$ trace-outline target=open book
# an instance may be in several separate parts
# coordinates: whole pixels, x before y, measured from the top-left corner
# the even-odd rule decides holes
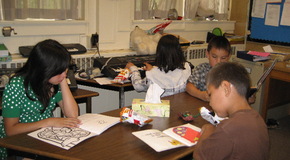
[[[120,122],[120,118],[118,117],[114,117],[98,114],[85,114],[78,117],[78,119],[80,119],[82,124],[77,128],[72,128],[64,127],[60,128],[52,127],[45,127],[30,133],[28,135],[35,138],[40,140],[51,144],[62,148],[67,150],[81,142],[89,138],[94,136],[99,135],[114,125]]]
[[[251,88],[249,94],[248,98],[249,97],[250,97],[256,92],[260,89],[263,83],[272,70],[274,68],[277,61],[277,59],[274,59],[271,65],[262,75],[258,81],[256,86],[252,87]]]
[[[186,146],[190,147],[196,144],[200,136],[200,133],[201,129],[193,125],[188,123],[188,124],[183,125],[170,128],[167,129],[163,131],[163,132],[156,129],[149,129],[140,131],[132,132],[132,134],[139,138],[156,151],[159,152],[175,148]]]

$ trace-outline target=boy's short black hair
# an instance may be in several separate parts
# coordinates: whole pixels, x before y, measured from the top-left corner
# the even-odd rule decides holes
[[[222,49],[226,51],[230,54],[231,54],[231,46],[229,41],[223,36],[214,36],[209,42],[207,49],[207,50],[209,53],[212,48]]]
[[[227,81],[233,85],[236,89],[239,94],[247,98],[248,92],[249,92],[251,83],[249,75],[245,68],[240,64],[232,62],[221,62],[212,68],[209,72],[207,76],[207,87],[208,85],[212,85],[216,88],[217,88],[221,85],[222,81]]]

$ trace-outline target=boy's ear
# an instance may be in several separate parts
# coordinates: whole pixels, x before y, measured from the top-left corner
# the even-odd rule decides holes
[[[209,58],[209,53],[206,49],[206,58]]]
[[[222,81],[221,86],[225,94],[225,96],[229,96],[232,91],[231,88],[232,90],[231,86],[231,82],[230,84],[228,81]]]

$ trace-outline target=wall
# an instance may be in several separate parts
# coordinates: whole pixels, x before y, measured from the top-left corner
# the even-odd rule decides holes
[[[162,20],[134,21],[134,0],[87,0],[85,13],[86,13],[85,21],[1,21],[0,28],[4,26],[12,26],[18,34],[7,37],[0,35],[0,42],[4,42],[12,54],[18,53],[18,47],[25,45],[33,45],[42,40],[49,38],[55,39],[63,43],[80,43],[89,48],[91,48],[90,39],[91,34],[95,33],[99,33],[100,50],[125,49],[129,48],[130,33],[136,25],[140,25],[145,30],[149,29],[163,22]],[[229,22],[225,21],[211,21],[213,22],[205,21],[194,21],[188,20],[186,21],[173,21],[165,30],[165,32],[177,34],[185,38],[189,41],[198,40],[205,40],[207,32],[216,27],[220,27],[225,32],[234,33],[235,23],[234,21]]]
[[[159,20],[139,21],[134,21],[134,0],[86,0],[86,16],[85,21],[5,21],[0,23],[0,29],[4,26],[12,26],[18,34],[10,37],[4,37],[0,34],[0,41],[6,44],[13,57],[21,57],[18,53],[18,47],[25,45],[33,45],[44,39],[50,38],[55,39],[63,43],[80,43],[90,49],[90,35],[94,33],[99,33],[100,49],[104,54],[107,50],[124,49],[128,49],[129,47],[130,33],[137,24],[145,30],[149,29],[163,22]],[[234,21],[188,21],[173,21],[165,30],[165,32],[177,34],[189,41],[198,40],[205,40],[207,33],[216,27],[220,27],[225,32],[234,33],[235,23]],[[117,92],[113,91],[108,91],[95,88],[86,88],[86,86],[80,86],[80,88],[91,89],[100,93],[100,96],[93,98],[93,112],[102,112],[107,110],[116,109],[118,106],[118,99]],[[144,98],[146,94],[132,91],[125,94],[125,105],[130,105],[132,98],[136,97]],[[82,104],[81,105],[81,109],[83,109]]]
[[[251,0],[231,0],[230,18],[231,21],[236,21],[235,26],[235,28],[234,33],[238,35],[242,35],[243,36],[247,34],[248,19],[248,15],[249,1]]]
[[[250,8],[249,4],[250,0],[246,0],[240,1],[236,0],[232,0],[231,3],[231,12],[230,20],[232,20],[236,21],[235,26],[235,34],[248,36],[246,35],[250,33],[250,31],[248,31],[249,8]],[[271,44],[254,42],[250,41],[245,41],[245,50],[252,50],[257,51],[264,52],[263,47],[270,44],[274,52],[290,53],[290,47],[288,46],[275,45]],[[271,118],[278,119],[284,116],[289,115],[290,115],[290,104],[287,104],[280,107],[277,107],[273,109],[268,110],[268,118]]]

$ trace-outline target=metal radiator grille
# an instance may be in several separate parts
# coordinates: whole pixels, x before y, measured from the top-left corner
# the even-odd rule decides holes
[[[206,52],[207,48],[195,47],[190,47],[185,51],[184,52],[184,56],[185,56],[187,60],[199,59],[206,58]],[[231,47],[232,51],[231,54],[234,55],[236,55],[236,47],[234,46]]]
[[[200,60],[204,60],[206,57],[206,46],[197,47],[193,46],[189,46],[186,51],[182,52],[184,53],[184,55],[188,61],[193,60],[199,61]],[[72,55],[73,61],[73,63],[75,63],[79,69],[84,69],[86,70],[88,68],[93,67],[94,57],[96,57],[96,55],[92,53],[93,54],[88,54]],[[3,69],[10,68],[20,68],[26,63],[26,59],[25,58],[13,60],[10,62],[1,62],[0,65],[0,69],[3,68]],[[132,51],[127,53],[125,51],[117,54],[119,56],[132,54]],[[235,55],[236,55],[237,50],[236,46],[232,46],[232,54]]]

